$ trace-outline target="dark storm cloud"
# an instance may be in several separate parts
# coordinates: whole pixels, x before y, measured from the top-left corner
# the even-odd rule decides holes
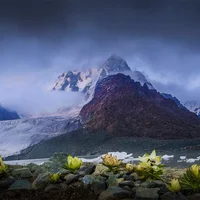
[[[45,36],[49,35],[55,39],[57,35],[61,38],[66,38],[66,35],[71,34],[80,37],[80,34],[98,39],[104,39],[112,37],[133,37],[137,36],[144,37],[160,37],[175,40],[190,40],[190,43],[194,43],[200,33],[199,21],[200,19],[200,0],[83,0],[11,0],[1,0],[0,11],[0,17],[1,23],[12,24],[19,32],[23,31],[28,34],[38,34],[45,33]]]

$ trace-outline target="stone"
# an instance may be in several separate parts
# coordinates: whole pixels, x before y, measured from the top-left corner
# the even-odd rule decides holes
[[[187,197],[188,200],[196,200],[200,199],[200,193],[196,193],[194,194],[193,194]]]
[[[123,179],[124,177],[124,180],[131,181],[133,180],[133,176],[129,175],[124,175]]]
[[[90,165],[88,166],[84,166],[79,169],[77,173],[79,173],[80,176],[90,175],[90,174],[94,173],[96,166],[94,165]]]
[[[61,169],[56,173],[59,174],[62,176],[64,176],[70,173],[70,171],[65,169]]]
[[[44,173],[42,174],[41,174],[36,178],[32,184],[33,189],[43,189],[48,185],[49,181],[49,173]]]
[[[133,188],[135,186],[133,181],[123,181],[119,183],[119,186],[122,187],[128,186],[126,187]]]
[[[16,180],[9,188],[9,190],[28,190],[32,189],[32,187],[31,183],[27,180],[21,180],[23,179],[19,180]]]
[[[158,180],[153,180],[151,181],[146,181],[141,184],[141,187],[150,188],[152,188],[159,187],[159,188],[164,186],[166,185],[162,182],[164,181]]]
[[[82,181],[85,185],[89,185],[96,195],[98,195],[105,190],[106,190],[106,182],[104,177],[91,175],[87,175],[85,176],[81,179]]]
[[[136,181],[138,180],[141,180],[141,178],[142,177],[138,176],[138,174],[134,172],[135,173],[133,173],[130,175],[134,178],[132,179]]]
[[[101,193],[98,199],[99,200],[116,200],[121,199],[128,198],[132,197],[133,194],[130,192],[120,187],[114,186],[109,187],[107,190],[106,190]]]
[[[98,175],[104,174],[106,171],[109,171],[109,168],[102,164],[97,164],[95,170],[93,174],[97,176]]]
[[[28,168],[29,168],[32,173],[36,171],[39,167],[40,166],[34,163],[31,163],[25,166]]]
[[[180,193],[177,194],[177,193],[168,192],[166,193],[159,198],[162,200],[187,200],[187,198],[183,195]],[[195,200],[197,200],[196,198]]]
[[[30,170],[29,168],[18,168],[20,169],[16,169],[12,171],[12,175],[15,177],[19,177],[23,179],[28,178],[34,177],[33,176],[33,175]]]
[[[46,192],[52,190],[57,190],[61,189],[61,186],[58,184],[50,184],[46,186],[45,191]]]
[[[78,180],[80,176],[76,174],[68,174],[63,178],[65,179],[67,184],[70,184]]]
[[[137,188],[136,191],[136,195],[135,200],[158,200],[159,197],[158,192],[160,189],[158,188],[145,188],[139,187],[141,188]]]
[[[15,179],[11,176],[9,176],[9,177],[1,179],[0,180],[0,188],[3,189],[8,189],[15,181]]]
[[[110,175],[107,180],[107,183],[109,187],[112,186],[119,186],[119,183],[125,180],[123,179],[125,178],[119,178],[118,179],[119,175]]]

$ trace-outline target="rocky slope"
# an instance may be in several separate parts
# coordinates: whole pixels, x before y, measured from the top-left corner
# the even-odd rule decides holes
[[[162,95],[155,90],[150,90],[145,83],[143,87],[140,83],[134,81],[130,77],[123,74],[119,74],[115,75],[112,75],[100,80],[96,85],[94,97],[90,102],[83,107],[80,113],[86,128],[91,131],[104,130],[112,135],[119,136],[146,137],[161,139],[183,138],[200,137],[200,122],[197,116],[185,109],[180,108],[173,100],[164,98]]]
[[[3,108],[0,104],[0,121],[9,120],[11,120],[20,119],[19,115],[15,112],[14,111],[10,111],[10,110]]]

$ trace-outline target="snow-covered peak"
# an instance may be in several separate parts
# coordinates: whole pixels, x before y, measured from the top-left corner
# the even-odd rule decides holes
[[[186,108],[192,112],[196,113],[200,118],[200,104],[196,101],[187,101],[184,105]]]
[[[84,72],[76,71],[78,70],[72,71],[67,72],[69,73],[64,73],[58,77],[55,84],[53,88],[53,90],[67,91],[82,92],[85,88],[92,80],[93,76],[97,73],[97,69],[93,68],[94,69],[90,69]]]
[[[105,76],[121,72],[123,73],[124,72],[131,71],[131,70],[128,65],[126,61],[119,56],[115,54],[114,54],[110,56],[107,60],[100,68],[101,74],[100,72],[101,77],[105,77]]]

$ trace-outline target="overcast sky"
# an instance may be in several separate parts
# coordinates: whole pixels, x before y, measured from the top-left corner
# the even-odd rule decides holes
[[[200,0],[194,0],[81,0],[0,0],[0,88],[1,96],[0,100],[15,99],[16,94],[27,96],[27,103],[31,99],[39,97],[43,103],[41,106],[46,103],[46,95],[41,95],[41,91],[37,93],[40,90],[44,91],[54,80],[61,72],[76,69],[87,68],[101,65],[112,53],[116,53],[124,58],[132,69],[141,70],[159,91],[171,93],[176,96],[183,102],[187,100],[200,100]],[[48,104],[50,107],[53,102],[58,102],[54,99]],[[64,102],[63,101],[57,105],[59,106]]]

